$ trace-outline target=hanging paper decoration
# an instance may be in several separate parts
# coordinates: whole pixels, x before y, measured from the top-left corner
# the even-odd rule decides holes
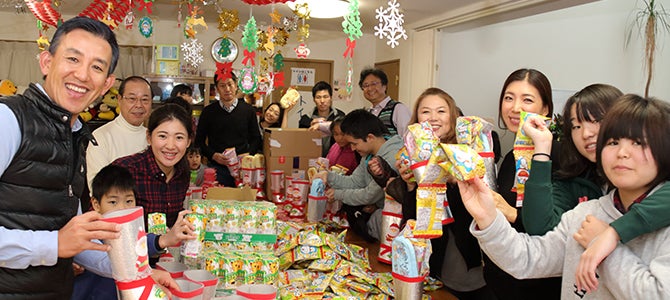
[[[245,48],[249,51],[254,51],[257,47],[258,34],[257,31],[255,18],[252,16],[247,22],[245,26],[242,39],[242,43]]]
[[[301,43],[297,46],[299,47],[294,48],[297,58],[302,59],[306,59],[309,55],[311,51],[304,43]]]
[[[252,67],[244,67],[241,71],[238,82],[238,86],[241,91],[246,94],[251,94],[256,90],[258,82],[257,77]]]
[[[220,47],[218,51],[218,54],[222,57],[228,57],[231,53],[230,44],[231,46],[230,40],[226,38],[222,38],[220,43]]]
[[[117,23],[112,19],[111,14],[114,10],[114,4],[111,2],[107,2],[107,8],[103,15],[99,20],[103,23],[107,25],[113,30],[117,27]]]
[[[303,22],[303,24],[299,26],[299,41],[301,41],[301,42],[309,38],[309,31],[310,25],[308,24],[304,24]]]
[[[282,16],[276,9],[273,9],[271,13],[269,14],[270,18],[271,16],[272,24],[281,24],[281,20]]]
[[[142,11],[145,7],[146,9],[148,14],[152,14],[152,7],[154,0],[140,0],[136,2],[140,3],[139,4],[138,11]]]
[[[277,87],[284,86],[284,72],[274,72],[276,73],[272,73],[273,79],[273,87]]]
[[[177,27],[180,28],[181,28],[182,18],[183,20],[182,11],[182,4],[180,1],[177,13]]]
[[[301,4],[296,4],[295,8],[293,11],[296,16],[301,19],[310,19],[310,15],[311,11],[309,8],[308,3],[303,3]]]
[[[348,36],[350,40],[354,41],[362,36],[362,30],[361,32],[362,24],[360,18],[359,5],[358,0],[349,0],[348,14],[344,16],[344,21],[342,22],[343,32]]]
[[[342,22],[343,32],[348,35],[346,42],[346,48],[343,57],[353,57],[354,53],[354,49],[356,45],[356,40],[362,36],[362,32],[361,30],[362,24],[360,20],[360,14],[358,6],[358,0],[350,0],[348,8],[348,14],[344,16],[344,21]]]
[[[299,20],[297,16],[293,16],[291,17],[283,17],[282,19],[282,23],[286,31],[289,32],[296,30],[298,26],[298,20]]]
[[[246,49],[244,49],[243,54],[244,54],[244,58],[242,62],[243,65],[247,66],[252,65],[250,66],[255,66],[255,60],[256,52],[254,51],[249,51]]]
[[[89,3],[89,5],[78,15],[100,20],[109,25],[113,23],[113,27],[123,23],[127,27],[126,18],[131,10],[132,3],[127,0],[94,0]],[[132,27],[132,21],[130,21],[131,25]]]
[[[274,26],[268,26],[266,33],[265,31],[266,39],[266,40],[263,46],[268,55],[271,56],[274,52],[274,38],[278,31]]]
[[[190,16],[186,17],[184,29],[184,33],[187,38],[193,39],[197,33],[195,26],[197,25],[205,27],[205,29],[208,29],[208,25],[205,21],[203,16],[198,16],[199,10],[199,6],[192,6],[190,3],[188,6]]]
[[[220,81],[224,81],[231,77],[232,70],[233,70],[232,66],[233,62],[231,61],[232,62],[221,63],[217,62],[216,65],[217,70],[215,74]]]
[[[39,37],[36,41],[39,49],[42,51],[44,51],[48,49],[50,45],[50,44],[47,38],[40,33]]]
[[[218,29],[223,33],[225,38],[225,32],[234,32],[238,26],[240,21],[237,10],[222,9],[219,15],[218,25]]]
[[[140,19],[138,23],[138,27],[140,32],[145,38],[149,38],[152,35],[153,31],[153,23],[152,19],[147,16],[145,16]]]
[[[56,27],[60,21],[61,17],[60,13],[55,10],[51,5],[51,0],[44,0],[40,1],[26,1],[26,5],[36,18],[46,24]]]
[[[194,67],[198,69],[199,64],[203,62],[204,60],[202,53],[203,48],[203,44],[198,42],[197,39],[192,39],[187,42],[181,43],[181,51],[185,61]]]
[[[407,39],[407,35],[403,26],[404,20],[404,15],[400,12],[397,0],[388,0],[388,8],[379,7],[376,11],[376,18],[380,23],[374,27],[375,33],[373,34],[381,39],[387,38],[387,44],[393,48],[399,44],[398,41],[400,38]]]
[[[289,33],[283,28],[279,28],[274,38],[274,44],[277,46],[282,47],[286,45],[289,37]]]
[[[276,69],[277,71],[282,69],[284,65],[284,58],[280,51],[279,51],[274,55],[273,59],[275,71]]]
[[[352,93],[353,87],[353,66],[352,59],[350,56],[347,61],[347,68],[346,87],[345,85],[347,99],[348,98],[350,98]]]
[[[126,29],[127,30],[131,30],[134,22],[135,17],[133,12],[131,11],[129,11],[124,18],[123,23]]]

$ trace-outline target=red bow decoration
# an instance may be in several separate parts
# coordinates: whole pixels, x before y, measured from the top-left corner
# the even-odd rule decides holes
[[[244,57],[243,62],[242,60],[243,65],[248,66],[248,61],[251,60],[251,66],[255,66],[255,58],[256,54],[255,51],[251,51],[250,53],[247,49],[244,49]]]
[[[354,49],[356,46],[356,40],[352,40],[348,38],[346,40],[346,45],[347,47],[343,55],[346,59],[347,56],[352,57],[354,56]]]
[[[137,1],[140,3],[138,9],[138,11],[142,11],[143,8],[146,8],[148,13],[148,14],[152,14],[152,9],[153,1],[155,0],[139,0],[141,1]]]
[[[221,63],[217,62],[216,65],[217,70],[215,74],[217,75],[217,79],[220,81],[224,81],[231,77],[232,67],[233,62]]]
[[[284,86],[284,72],[275,72],[277,73],[272,73],[273,77],[273,87],[274,87]]]

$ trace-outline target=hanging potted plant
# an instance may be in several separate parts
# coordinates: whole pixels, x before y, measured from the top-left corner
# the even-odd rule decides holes
[[[670,15],[660,3],[656,0],[642,0],[645,6],[636,12],[635,17],[627,31],[626,42],[626,46],[630,42],[632,34],[635,29],[639,30],[645,44],[644,61],[647,76],[644,95],[648,98],[649,90],[653,75],[653,68],[658,35],[666,32],[670,32]]]

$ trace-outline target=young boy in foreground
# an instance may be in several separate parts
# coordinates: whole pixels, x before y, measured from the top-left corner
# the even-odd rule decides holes
[[[107,212],[136,207],[134,191],[135,187],[132,175],[123,166],[109,165],[100,170],[92,182],[92,194],[91,203],[94,210],[103,215]],[[114,279],[101,276],[92,272],[85,270],[82,274],[75,277],[73,294],[71,299],[118,299]],[[149,256],[154,257],[164,253],[166,248],[179,244],[183,240],[193,239],[197,236],[193,233],[194,227],[182,218],[188,211],[181,211],[175,224],[165,235],[157,235],[147,232],[147,245]],[[153,269],[152,278],[159,284],[171,289],[178,289],[177,285],[167,272]],[[105,260],[99,263],[110,265],[108,256],[105,256]]]

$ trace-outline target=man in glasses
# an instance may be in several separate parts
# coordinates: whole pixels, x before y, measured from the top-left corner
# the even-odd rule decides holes
[[[87,180],[89,187],[93,179],[99,170],[118,158],[133,154],[143,150],[147,147],[147,129],[143,124],[150,114],[153,96],[151,86],[145,78],[138,76],[132,76],[125,79],[119,87],[119,100],[120,116],[97,129],[93,133],[95,140],[90,143],[86,154],[87,166]]]
[[[386,94],[388,81],[387,75],[380,69],[367,68],[360,72],[359,86],[363,91],[364,96],[373,106],[368,110],[376,116],[380,118],[391,134],[397,134],[403,138],[411,115],[407,106],[402,103],[392,99]]]

